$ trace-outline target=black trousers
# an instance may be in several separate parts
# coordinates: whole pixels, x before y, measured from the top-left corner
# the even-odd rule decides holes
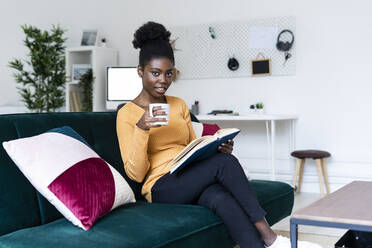
[[[176,174],[167,173],[156,182],[152,188],[152,201],[162,203],[189,204],[195,204],[207,207],[220,217],[224,223],[232,239],[243,248],[263,248],[264,244],[261,237],[253,224],[259,220],[263,219],[266,213],[260,206],[247,178],[239,162],[233,155],[224,153],[219,153],[214,156],[187,166],[183,170]]]

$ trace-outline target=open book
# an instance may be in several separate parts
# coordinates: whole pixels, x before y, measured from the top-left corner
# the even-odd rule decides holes
[[[232,140],[240,131],[239,129],[235,128],[227,128],[225,129],[221,129],[217,131],[214,135],[203,136],[190,142],[179,154],[175,156],[173,160],[170,162],[171,168],[170,174],[171,173],[177,172],[190,163],[204,159],[217,153],[218,152],[218,148],[222,143],[226,143],[228,140]]]

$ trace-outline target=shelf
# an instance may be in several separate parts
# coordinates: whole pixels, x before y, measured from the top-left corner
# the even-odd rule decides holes
[[[232,116],[225,116],[205,115],[197,115],[196,118],[201,121],[246,121],[250,120],[248,121],[258,120],[256,121],[263,120],[289,120],[298,119],[300,115],[296,114],[246,114],[248,115]]]
[[[72,72],[72,68],[74,64],[90,64],[92,68],[94,80],[93,81],[93,94],[92,92],[93,111],[106,111],[106,68],[109,66],[117,66],[117,62],[118,54],[117,50],[110,48],[94,46],[81,46],[77,47],[71,47],[66,49],[66,77],[71,80]],[[78,82],[70,81],[66,85],[66,111],[68,112],[72,110],[70,103],[70,91],[77,91],[81,92],[81,90],[78,86]]]
[[[87,52],[95,50],[102,50],[116,52],[116,49],[104,47],[94,46],[78,46],[80,47],[75,47],[67,48],[66,51],[69,52]]]

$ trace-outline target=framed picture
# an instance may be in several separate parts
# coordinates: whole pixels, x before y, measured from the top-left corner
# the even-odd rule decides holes
[[[81,42],[81,46],[95,46],[97,43],[97,38],[98,38],[97,34],[97,30],[83,30],[83,33]]]
[[[85,74],[88,70],[92,68],[93,67],[89,64],[73,64],[72,67],[72,81],[74,82],[78,82],[80,80],[81,76]]]
[[[271,59],[255,59],[257,60],[252,60],[251,62],[252,76],[266,76],[271,75]]]

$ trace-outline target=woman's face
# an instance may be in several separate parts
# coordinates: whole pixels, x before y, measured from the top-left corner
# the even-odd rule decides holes
[[[155,58],[151,60],[146,64],[143,69],[140,65],[138,68],[138,74],[142,77],[143,89],[152,99],[159,99],[164,100],[165,93],[171,84],[172,82],[174,65],[170,59],[162,57],[164,58]]]

